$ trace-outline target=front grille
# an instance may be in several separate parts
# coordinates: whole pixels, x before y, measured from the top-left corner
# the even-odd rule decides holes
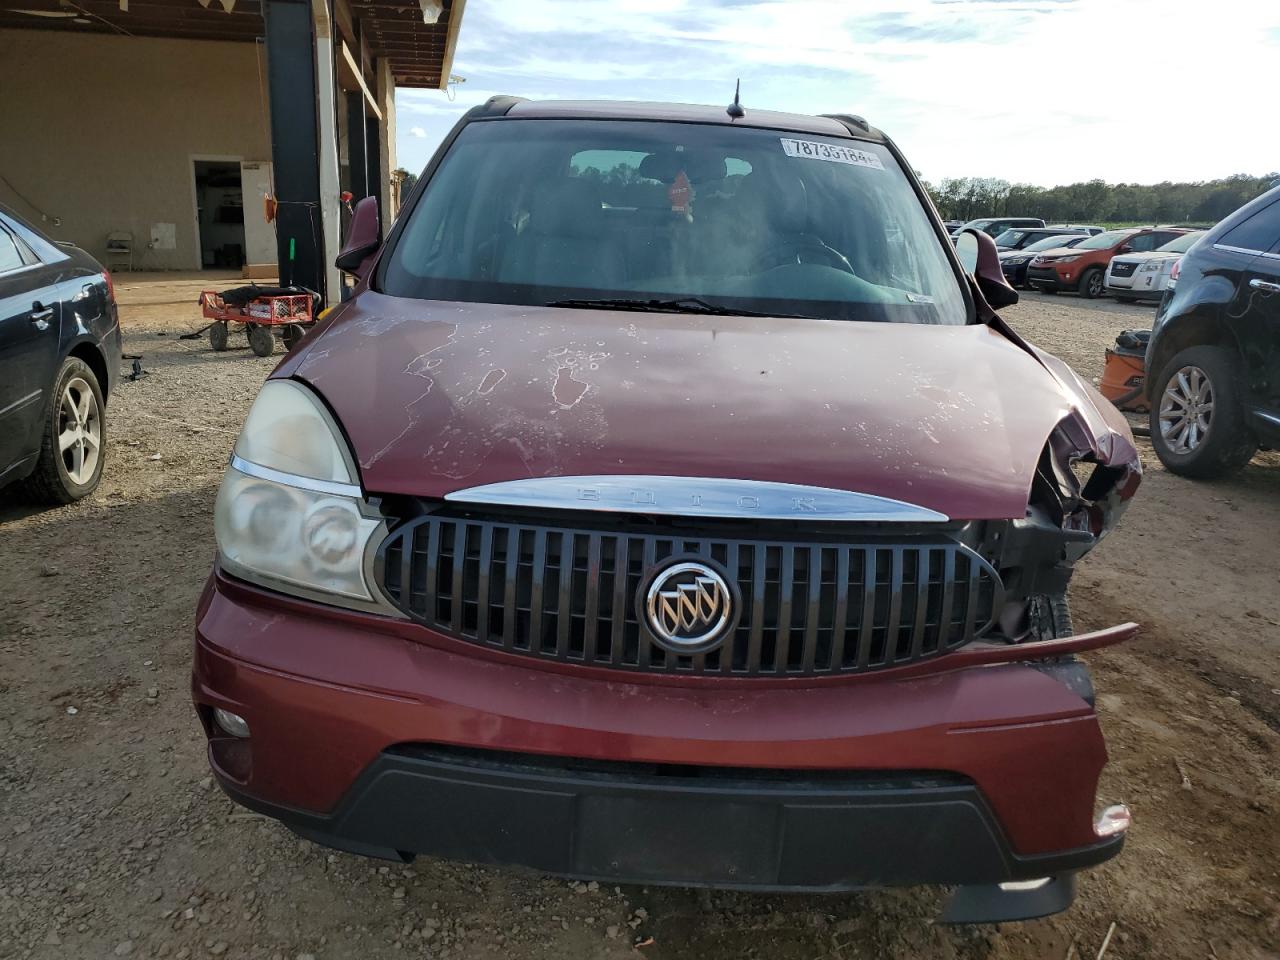
[[[919,661],[957,649],[988,629],[1004,598],[998,573],[972,550],[943,535],[886,540],[797,542],[544,526],[520,522],[431,515],[400,525],[379,548],[375,576],[388,599],[411,618],[441,633],[488,648],[548,660],[636,671],[758,677],[855,673]],[[641,583],[669,557],[709,559],[724,569],[739,587],[742,610],[736,629],[719,648],[702,654],[677,654],[661,648],[637,619],[636,595]]]
[[[1116,262],[1111,265],[1111,272],[1113,277],[1128,277],[1133,275],[1137,267],[1137,263],[1129,262]]]

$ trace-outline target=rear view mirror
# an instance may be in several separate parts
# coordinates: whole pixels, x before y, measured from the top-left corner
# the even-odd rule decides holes
[[[378,201],[376,197],[368,196],[359,201],[355,207],[347,240],[335,262],[339,269],[355,275],[363,282],[372,266],[373,258],[381,244]]]
[[[956,239],[955,248],[965,274],[973,274],[977,271],[978,253],[978,244],[977,235],[971,230],[965,230],[958,235]]]
[[[993,311],[1017,303],[1019,298],[1018,294],[1008,283],[1002,269],[997,248],[993,239],[985,233],[968,228],[957,236],[956,251],[964,270],[972,279],[979,294]]]

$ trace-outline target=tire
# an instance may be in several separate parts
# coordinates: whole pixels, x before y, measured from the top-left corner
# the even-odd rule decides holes
[[[229,335],[227,322],[223,321],[213,323],[209,328],[208,334],[211,346],[214,351],[221,352],[228,349],[228,339]]]
[[[286,350],[292,350],[296,344],[305,334],[304,328],[299,324],[287,324],[282,331],[282,339]]]
[[[1065,595],[1035,595],[1030,598],[1028,612],[1031,635],[1027,640],[1042,641],[1073,636],[1074,630],[1068,602]]]
[[[85,361],[69,356],[64,361],[55,379],[42,430],[40,451],[35,471],[22,482],[22,491],[32,500],[47,504],[67,504],[88,495],[98,486],[105,462],[106,428],[105,405],[97,378]]]
[[[268,326],[255,325],[250,328],[247,334],[250,346],[254,354],[260,357],[269,357],[275,350],[275,337],[272,328]]]
[[[1244,408],[1240,397],[1238,361],[1234,352],[1224,347],[1201,345],[1181,350],[1162,369],[1151,392],[1152,401],[1149,416],[1151,442],[1159,459],[1173,473],[1194,479],[1212,479],[1228,476],[1242,469],[1257,450],[1258,443],[1247,427]]]
[[[1101,268],[1093,267],[1086,270],[1079,280],[1077,287],[1079,295],[1088,299],[1096,299],[1102,296],[1104,292],[1104,277]]]

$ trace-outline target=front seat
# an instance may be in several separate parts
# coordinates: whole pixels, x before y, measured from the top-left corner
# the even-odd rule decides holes
[[[624,262],[614,238],[606,235],[604,214],[598,184],[579,178],[565,178],[545,185],[533,196],[528,223],[517,239],[502,274],[503,282],[546,286],[608,288],[620,282],[624,273]]]
[[[830,266],[852,273],[852,268],[846,258],[830,246],[815,232],[815,220],[805,184],[799,177],[783,173],[767,177],[756,170],[744,178],[735,196],[739,217],[740,253],[756,271],[788,263],[809,263]]]

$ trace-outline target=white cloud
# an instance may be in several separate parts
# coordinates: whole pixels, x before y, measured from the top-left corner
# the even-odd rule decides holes
[[[413,138],[424,139],[427,135],[426,130],[420,126],[415,126],[409,129],[409,133]]]
[[[857,112],[890,134],[928,178],[982,174],[1046,184],[1101,177],[1113,181],[1204,179],[1240,172],[1260,174],[1280,168],[1280,152],[1271,126],[1256,122],[1259,101],[1245,93],[1270,89],[1280,48],[1280,3],[1216,0],[1211,17],[1199,0],[816,0],[713,3],[677,0],[471,0],[466,11],[454,69],[472,82],[457,88],[456,103],[439,93],[401,91],[398,107],[424,121],[401,146],[405,164],[416,168],[462,112],[498,91],[542,98],[656,99],[726,103],[739,76],[746,106],[808,113]]]

